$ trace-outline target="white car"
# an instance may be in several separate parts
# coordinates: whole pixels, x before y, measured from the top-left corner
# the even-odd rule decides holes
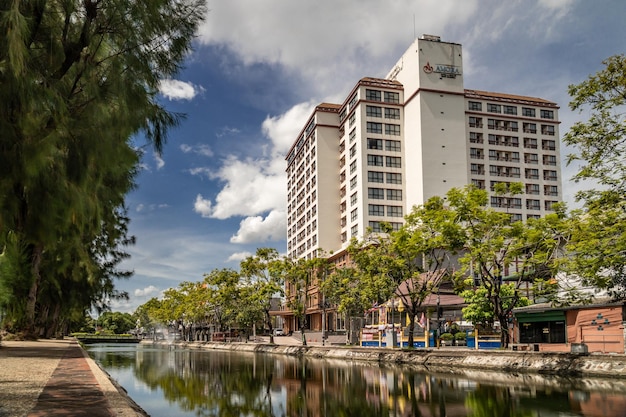
[[[276,328],[278,329],[274,329],[273,332],[274,336],[284,336],[285,334],[283,329],[281,328]]]

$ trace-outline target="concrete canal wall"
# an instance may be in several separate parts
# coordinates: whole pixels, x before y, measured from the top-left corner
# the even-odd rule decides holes
[[[626,355],[577,354],[569,353],[488,350],[480,351],[458,348],[403,350],[382,349],[378,348],[301,346],[259,344],[255,343],[175,342],[170,346],[207,350],[222,350],[279,354],[334,360],[351,361],[364,361],[403,364],[432,372],[459,374],[467,374],[467,370],[481,370],[511,373],[524,373],[578,377],[587,376],[626,379]],[[167,345],[165,341],[141,341],[142,344]]]

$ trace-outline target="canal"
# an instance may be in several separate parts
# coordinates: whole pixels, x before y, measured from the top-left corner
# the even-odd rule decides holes
[[[309,417],[370,416],[465,416],[488,417],[513,416],[553,416],[626,417],[626,379],[571,379],[534,375],[517,375],[458,370],[461,374],[455,375],[425,373],[408,367],[365,362],[338,361],[241,352],[192,350],[143,345],[92,345],[87,347],[89,354],[127,391],[131,398],[151,416],[254,416],[258,417],[305,416]]]

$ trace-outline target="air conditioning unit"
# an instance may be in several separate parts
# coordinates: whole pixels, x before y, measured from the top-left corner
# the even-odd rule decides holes
[[[582,343],[572,343],[571,346],[571,353],[582,354],[588,354],[588,347],[586,344]]]

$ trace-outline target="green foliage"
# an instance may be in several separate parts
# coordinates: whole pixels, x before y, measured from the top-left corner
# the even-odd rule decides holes
[[[168,112],[157,103],[159,81],[174,75],[189,50],[194,32],[205,11],[203,0],[133,2],[117,0],[103,2],[66,0],[0,2],[0,162],[0,247],[5,256],[20,256],[11,262],[15,277],[5,269],[0,270],[0,283],[13,297],[1,301],[0,308],[11,313],[11,323],[35,334],[60,330],[93,306],[102,310],[108,300],[127,296],[114,290],[113,280],[130,276],[130,272],[117,270],[116,266],[128,255],[122,249],[135,241],[127,233],[124,197],[133,187],[140,156],[129,139],[142,130],[158,152],[162,148],[167,130],[178,122],[179,116]],[[18,252],[5,246],[20,248]]]
[[[576,163],[580,168],[574,177],[575,181],[591,180],[592,189],[580,192],[577,197],[585,202],[585,209],[578,213],[571,227],[571,239],[566,247],[571,254],[571,262],[565,266],[567,271],[580,277],[584,285],[606,290],[616,299],[626,299],[626,158],[626,114],[624,110],[626,103],[626,55],[614,55],[604,61],[604,68],[580,84],[569,86],[569,92],[571,97],[570,108],[574,110],[589,110],[589,120],[575,123],[562,140],[576,151],[568,156],[568,163]]]
[[[538,279],[550,280],[558,270],[559,262],[561,235],[565,215],[559,211],[539,219],[531,219],[525,223],[521,222],[511,222],[509,214],[486,208],[487,200],[487,192],[470,186],[463,189],[451,189],[447,195],[449,209],[455,213],[462,227],[464,246],[464,253],[460,260],[461,268],[456,275],[459,287],[469,289],[461,293],[468,305],[464,310],[464,317],[475,323],[493,323],[496,319],[502,324],[501,341],[504,347],[508,346],[509,336],[505,323],[512,309],[527,303],[520,290],[526,284]],[[511,190],[520,191],[519,187],[512,187]]]

